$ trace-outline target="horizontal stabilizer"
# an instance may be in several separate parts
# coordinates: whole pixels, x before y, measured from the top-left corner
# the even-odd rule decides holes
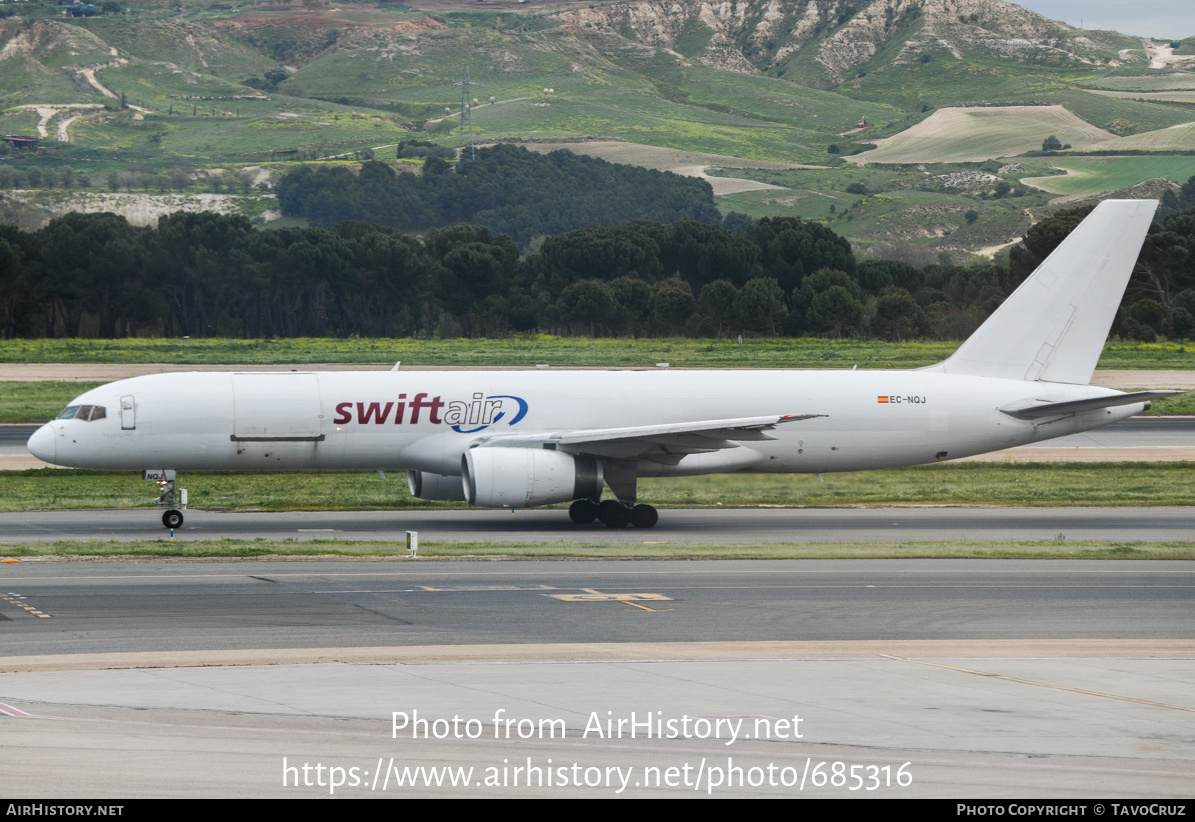
[[[1127,393],[1072,401],[1048,402],[1011,409],[999,409],[1004,413],[1020,419],[1032,419],[1076,413],[1104,408],[1147,402],[1153,399],[1186,393],[1178,390],[1156,390]]]

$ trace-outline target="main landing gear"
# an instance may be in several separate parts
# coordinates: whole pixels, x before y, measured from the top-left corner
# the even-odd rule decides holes
[[[596,519],[611,528],[622,528],[630,525],[645,529],[654,527],[659,519],[657,510],[649,504],[637,504],[637,476],[634,462],[610,460],[602,463],[602,477],[616,498],[600,501],[590,498],[582,498],[573,502],[569,510],[570,518],[576,524],[590,524]]]
[[[611,528],[621,528],[632,525],[638,528],[651,528],[658,522],[658,512],[653,506],[646,504],[627,505],[615,500],[604,500],[599,503],[589,499],[580,499],[573,502],[569,510],[570,519],[576,524],[590,524],[596,519]]]

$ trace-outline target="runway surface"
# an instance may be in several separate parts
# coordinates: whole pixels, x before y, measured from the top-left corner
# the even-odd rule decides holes
[[[794,508],[766,507],[730,509],[665,509],[654,529],[610,529],[598,523],[582,526],[571,523],[565,510],[521,510],[514,513],[491,510],[229,513],[188,510],[183,527],[174,534],[175,541],[229,539],[389,541],[405,554],[405,531],[417,531],[421,543],[446,542],[616,544],[752,544],[781,542],[898,543],[917,541],[1091,541],[1115,543],[1141,541],[1189,541],[1195,533],[1195,509],[1179,507],[1137,508]],[[156,540],[169,538],[156,509],[0,512],[0,543],[26,543],[71,540]]]

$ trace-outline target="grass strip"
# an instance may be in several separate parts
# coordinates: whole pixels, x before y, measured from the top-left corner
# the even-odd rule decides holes
[[[1195,560],[1195,542],[1103,542],[1054,540],[1033,542],[930,541],[893,544],[812,542],[793,542],[748,544],[630,543],[570,543],[420,542],[418,561],[438,558],[581,559],[856,559],[937,558],[1036,559],[1130,559]],[[287,557],[292,558],[351,557],[407,560],[405,543],[328,540],[173,540],[162,539],[146,541],[65,541],[46,543],[0,544],[0,556],[8,558],[177,558],[182,559]]]
[[[0,382],[0,422],[42,422],[55,418],[66,406],[71,399],[102,384],[101,382],[49,381],[30,382],[17,381]]]
[[[374,363],[388,367],[398,360],[413,366],[530,366],[541,363],[559,367],[654,367],[657,362],[668,362],[675,367],[828,368],[916,368],[946,359],[959,346],[959,341],[917,341],[898,343],[846,339],[794,338],[755,338],[746,340],[741,348],[735,340],[672,338],[635,339],[562,337],[531,333],[500,339],[457,339],[435,340],[364,338],[299,338],[262,340],[133,338],[113,340],[60,339],[0,340],[0,363],[152,363],[258,365],[309,363]],[[1195,360],[1184,342],[1144,343],[1116,340],[1107,342],[1098,367],[1108,369],[1190,369]]]
[[[759,506],[941,505],[1029,507],[1081,506],[1195,506],[1195,463],[999,463],[965,462],[826,475],[824,484],[810,475],[719,475],[639,481],[639,498],[663,508]],[[180,485],[187,488],[193,508],[229,511],[272,511],[435,510],[466,509],[465,503],[431,502],[410,497],[404,474],[392,472],[385,479],[373,471],[268,473],[202,472],[180,474]],[[0,473],[0,512],[58,509],[112,509],[153,507],[156,485],[141,480],[139,474],[67,469],[33,469]]]

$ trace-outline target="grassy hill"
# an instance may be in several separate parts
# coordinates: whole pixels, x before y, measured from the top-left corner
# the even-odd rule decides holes
[[[42,135],[56,155],[0,157],[0,186],[17,187],[31,167],[58,174],[69,166],[86,188],[111,189],[117,173],[147,181],[175,173],[175,193],[187,194],[226,171],[249,167],[283,171],[295,160],[354,157],[364,148],[392,161],[396,145],[411,138],[457,146],[462,72],[470,71],[474,139],[542,142],[601,139],[760,162],[827,166],[833,171],[733,171],[786,189],[733,193],[721,198],[721,209],[826,220],[863,243],[911,242],[923,249],[974,249],[999,244],[1056,194],[1097,193],[1131,185],[1152,174],[1180,182],[1190,165],[1173,153],[1195,149],[1195,75],[1180,69],[1149,70],[1138,38],[1075,29],[1000,0],[744,0],[732,6],[650,0],[593,4],[572,1],[531,9],[515,0],[492,0],[483,6],[458,0],[429,0],[418,7],[385,3],[211,6],[184,0],[147,0],[120,14],[74,21],[47,3],[22,5],[19,15],[0,20],[0,133]],[[1055,164],[1084,174],[1044,191],[1018,186],[1019,199],[994,198],[983,188],[956,189],[928,179],[1034,150],[1050,133],[1079,150],[1169,152],[1170,159],[1087,168]],[[0,219],[30,219],[11,197],[0,204]],[[1031,160],[1024,176],[1058,176],[1045,161]],[[854,181],[867,193],[845,191]]]
[[[941,109],[915,126],[892,137],[877,141],[878,148],[850,158],[855,162],[884,163],[955,162],[981,161],[998,157],[1011,157],[1040,149],[1045,136],[1056,135],[1061,142],[1086,145],[1112,138],[1110,133],[1089,124],[1061,106],[1018,106]]]

